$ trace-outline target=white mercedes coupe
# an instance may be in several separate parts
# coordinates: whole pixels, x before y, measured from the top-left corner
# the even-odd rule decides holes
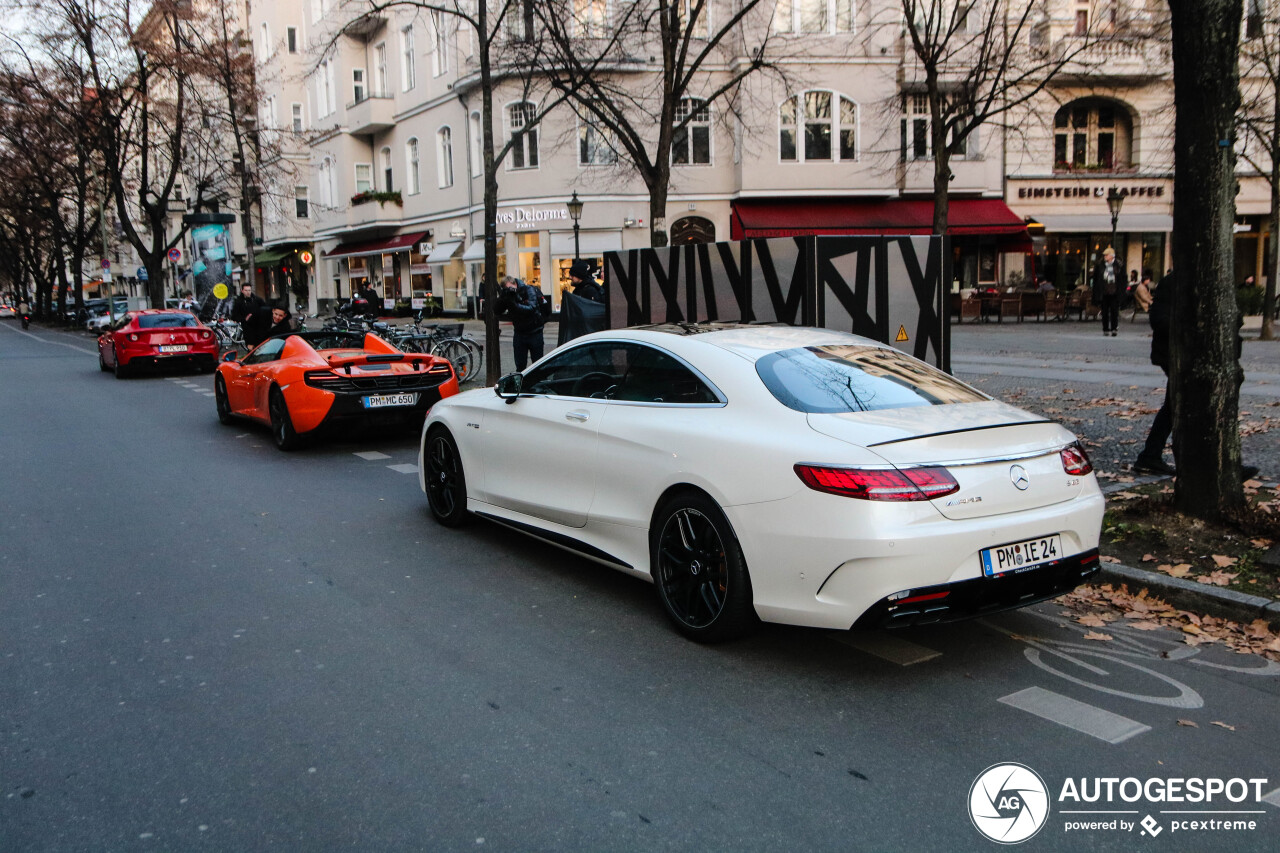
[[[923,362],[869,339],[825,329],[691,324],[655,326],[590,334],[567,343],[524,371],[504,376],[495,387],[469,391],[438,401],[424,424],[419,457],[420,482],[434,518],[450,527],[478,515],[654,583],[664,609],[683,635],[713,643],[744,635],[758,620],[835,629],[858,625],[903,626],[971,617],[1060,596],[1099,570],[1098,546],[1104,502],[1087,455],[1073,434],[1054,422],[998,401]]]

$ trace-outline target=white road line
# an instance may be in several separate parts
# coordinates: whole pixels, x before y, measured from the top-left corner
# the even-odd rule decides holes
[[[369,461],[373,461],[392,458],[387,454],[376,451],[365,451],[363,452],[355,452],[353,455]]]
[[[1149,730],[1150,726],[1111,712],[1038,687],[1031,687],[998,699],[999,702],[1025,711],[1034,715],[1113,744],[1117,744]]]
[[[1264,802],[1280,807],[1280,787],[1261,797]]]
[[[206,391],[202,392],[203,396],[209,397],[213,397],[216,396],[216,392],[210,391]]]
[[[418,467],[416,464],[406,463],[401,464],[391,465],[385,466],[390,469],[399,473],[406,474],[416,474],[418,471]]]
[[[885,633],[855,632],[832,632],[828,635],[835,641],[904,667],[939,657],[941,653],[934,650]]]
[[[10,331],[29,337],[39,342],[46,344],[64,346],[75,350],[81,352],[93,355],[98,355],[97,349],[89,350],[73,344],[60,341],[48,340],[25,330],[17,329],[10,329]],[[0,326],[0,328],[10,328],[7,326]]]

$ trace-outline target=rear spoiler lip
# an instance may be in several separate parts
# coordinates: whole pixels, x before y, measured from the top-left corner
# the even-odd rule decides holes
[[[949,430],[932,433],[892,439],[867,445],[868,448],[879,447],[904,442],[961,433],[992,429],[1039,424],[1056,424],[1054,420],[1046,419],[1031,420],[980,426]]]

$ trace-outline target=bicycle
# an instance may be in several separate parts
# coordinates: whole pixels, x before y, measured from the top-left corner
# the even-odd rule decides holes
[[[241,348],[244,343],[241,325],[222,316],[209,321],[207,325],[213,330],[217,338],[220,350],[224,351]]]

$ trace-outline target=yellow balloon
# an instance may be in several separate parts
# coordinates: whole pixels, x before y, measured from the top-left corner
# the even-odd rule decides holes
[[[220,282],[214,286],[212,291],[214,296],[219,300],[226,299],[229,293],[228,286],[224,283]]]

